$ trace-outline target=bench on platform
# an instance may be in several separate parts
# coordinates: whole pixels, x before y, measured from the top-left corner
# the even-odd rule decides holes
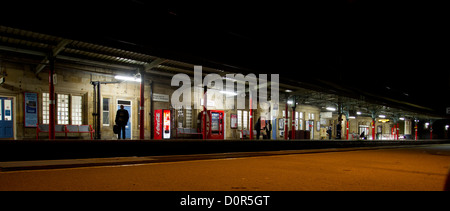
[[[241,130],[240,137],[242,139],[249,139],[250,137],[250,131],[248,130]],[[253,137],[251,138],[256,139],[256,130],[253,130]]]
[[[55,134],[58,133],[64,133],[66,138],[68,133],[90,133],[91,141],[93,138],[93,134],[95,131],[93,130],[91,125],[55,125]],[[39,133],[49,133],[49,125],[47,124],[38,124],[36,130],[36,139],[39,139]]]

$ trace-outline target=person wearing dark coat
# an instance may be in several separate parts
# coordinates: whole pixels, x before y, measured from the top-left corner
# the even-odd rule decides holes
[[[118,135],[118,139],[120,139],[121,135],[121,133],[124,140],[126,136],[125,132],[125,128],[128,123],[129,118],[129,114],[127,110],[125,110],[123,105],[121,105],[119,110],[118,110],[116,114],[116,118],[115,121],[116,125],[118,125],[120,129]]]
[[[256,131],[256,139],[259,140],[261,129],[261,118],[258,118],[257,122],[256,122],[254,130],[255,129]]]
[[[272,126],[269,120],[265,120],[265,125],[264,129],[265,131],[265,135],[263,135],[263,139],[270,139],[270,135],[272,130]]]
[[[360,136],[360,139],[365,139],[365,131],[363,131]]]

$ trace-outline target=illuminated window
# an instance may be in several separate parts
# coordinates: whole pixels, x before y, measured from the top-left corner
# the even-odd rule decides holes
[[[71,104],[72,108],[72,117],[71,119],[72,125],[81,125],[82,123],[82,97],[80,96],[72,96],[72,100]]]
[[[61,94],[57,94],[57,124],[69,124],[69,95]]]
[[[192,128],[192,110],[189,106],[189,108],[186,108],[186,128]]]
[[[247,111],[243,111],[243,129],[246,130],[248,129],[248,113]]]
[[[303,112],[299,112],[299,119],[298,126],[299,130],[303,130]]]
[[[242,123],[242,110],[237,110],[237,115],[238,121],[237,119],[238,125],[238,129],[241,130],[242,130],[242,126],[243,128]]]
[[[71,124],[76,125],[82,125],[82,96],[72,96],[71,101],[71,114],[69,111],[69,95],[63,94],[57,94],[56,115],[57,120],[57,124],[69,124],[69,120],[71,115]],[[42,93],[42,124],[49,124],[49,93]]]
[[[42,109],[43,110],[42,113],[42,119],[43,119],[42,123],[45,124],[49,124],[49,93],[43,93],[42,96],[42,100],[43,104]]]

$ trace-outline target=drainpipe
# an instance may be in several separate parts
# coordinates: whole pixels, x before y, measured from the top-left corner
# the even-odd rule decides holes
[[[202,127],[203,139],[206,139],[206,134],[207,134],[206,130],[207,110],[207,86],[204,86],[204,92],[203,109],[203,116]]]
[[[141,140],[145,139],[145,127],[144,116],[145,118],[144,111],[144,101],[145,103],[144,90],[145,85],[144,78],[144,73],[141,74],[140,92],[140,108],[139,106],[140,112],[140,138]]]
[[[53,55],[48,57],[49,61],[49,65],[50,69],[49,74],[49,139],[51,140],[55,139],[55,101],[54,82],[53,78],[54,72],[54,59]]]
[[[288,140],[288,105],[286,100],[285,113],[285,131],[284,136],[285,134],[285,140]]]
[[[253,138],[253,112],[252,105],[253,107],[252,96],[252,91],[249,90],[249,137],[250,135],[249,139],[252,140]]]
[[[153,81],[150,81],[150,121],[151,119],[150,124],[150,138],[153,139],[154,139],[154,135],[153,131],[155,126],[154,125],[153,108]]]

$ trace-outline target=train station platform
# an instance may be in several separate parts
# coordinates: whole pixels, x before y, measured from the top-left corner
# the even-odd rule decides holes
[[[60,140],[54,141],[50,140],[28,141],[4,141],[0,142],[0,162],[19,161],[77,159],[100,158],[127,157],[159,156],[170,155],[187,155],[202,154],[225,153],[248,152],[280,151],[293,150],[320,149],[329,149],[352,148],[390,146],[418,145],[429,144],[441,144],[450,143],[449,139],[443,140],[425,140],[411,141],[405,140],[401,141],[391,140],[361,141],[326,140],[292,140],[288,141],[260,140],[163,140],[97,140],[93,141],[69,140]]]

